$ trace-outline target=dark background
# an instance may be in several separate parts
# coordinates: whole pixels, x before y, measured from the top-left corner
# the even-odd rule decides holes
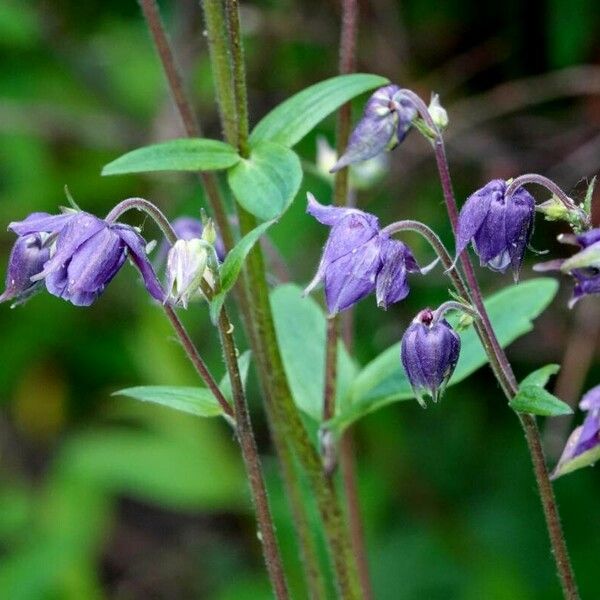
[[[114,390],[140,384],[195,384],[195,379],[160,312],[148,301],[134,271],[127,266],[92,309],[80,309],[45,294],[16,309],[0,306],[0,597],[15,599],[172,598],[245,599],[269,596],[237,448],[226,426],[111,397]],[[487,368],[449,391],[441,404],[422,411],[415,402],[395,404],[361,421],[355,429],[360,488],[372,575],[377,599],[551,599],[560,597],[524,438]],[[361,1],[359,70],[379,73],[428,97],[434,89],[449,111],[448,150],[458,201],[493,177],[510,177],[530,171],[546,174],[579,199],[600,165],[600,13],[594,0],[485,3],[463,0]],[[83,209],[103,215],[120,199],[138,194],[157,202],[170,216],[195,215],[204,202],[195,177],[169,175],[101,178],[100,167],[125,151],[151,142],[183,135],[136,2],[4,1],[0,5],[0,222],[5,226],[35,210],[51,211],[65,204],[65,184]],[[336,72],[340,9],[336,1],[243,2],[251,116],[254,123],[281,99]],[[566,362],[557,384],[559,395],[572,403],[599,379],[596,350],[600,321],[598,300],[590,297],[568,312],[569,281],[565,278],[555,303],[509,351],[519,377],[548,362]],[[436,229],[452,244],[430,148],[414,133],[390,157],[390,173],[380,184],[358,194],[358,205],[378,214],[383,222],[417,217]],[[600,534],[598,470],[587,469],[560,479],[555,486],[583,598],[597,597]],[[198,2],[182,0],[161,3],[207,135],[220,136]],[[356,355],[363,364],[397,340],[417,309],[445,299],[447,283],[438,270],[426,278],[413,278],[410,298],[384,313],[365,300],[356,310]],[[294,205],[271,233],[286,260],[293,280],[303,284],[313,275],[326,231],[303,214],[306,188],[328,203],[330,187],[309,174]],[[253,394],[254,419],[265,461],[280,538],[297,598],[305,597],[287,508],[278,480],[257,393]],[[185,318],[212,368],[221,374],[219,349],[204,308],[195,304]],[[564,256],[554,238],[562,229],[539,218],[533,246]],[[552,464],[571,424],[541,422]],[[298,146],[304,160],[314,162],[316,133],[334,141],[334,120],[330,117]],[[487,292],[509,284],[510,277],[478,271]],[[415,237],[412,248],[423,264],[431,259],[430,251]],[[7,258],[14,236],[0,233],[0,253]],[[529,254],[522,276],[528,279],[537,256]],[[355,119],[364,100],[356,102]]]

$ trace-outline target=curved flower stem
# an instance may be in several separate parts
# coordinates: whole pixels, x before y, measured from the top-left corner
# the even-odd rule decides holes
[[[455,301],[446,301],[437,308],[434,312],[433,322],[437,322],[438,320],[442,318],[445,313],[451,310],[459,311],[467,314],[475,319],[480,319],[478,312],[472,307],[468,305]]]
[[[556,566],[565,598],[569,600],[577,600],[579,596],[561,524],[557,505],[544,457],[539,430],[534,415],[520,414],[518,416],[524,431],[533,466]],[[494,371],[509,400],[517,393],[518,385],[510,364],[498,341],[485,308],[481,292],[467,251],[463,251],[460,256],[472,302],[481,317],[482,328],[478,332],[486,349],[491,348],[488,356],[492,365],[497,364],[500,368],[499,372]],[[403,90],[407,98],[411,100],[434,136],[433,145],[443,194],[453,231],[456,236],[458,223],[458,211],[453,191],[442,134],[433,121],[426,105],[420,97],[410,90]]]
[[[170,244],[173,245],[178,239],[176,234],[167,218],[158,207],[151,202],[141,197],[132,197],[124,200],[115,205],[105,218],[105,222],[114,223],[125,213],[131,210],[135,210],[143,212],[152,218]]]

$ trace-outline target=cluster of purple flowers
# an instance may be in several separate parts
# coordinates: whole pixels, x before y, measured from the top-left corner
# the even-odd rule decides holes
[[[18,305],[44,286],[50,294],[68,301],[77,306],[89,306],[99,297],[121,268],[128,257],[140,272],[147,290],[153,298],[161,302],[166,300],[165,292],[147,255],[147,243],[136,229],[128,225],[108,222],[86,212],[67,210],[61,214],[33,213],[22,221],[11,223],[8,228],[18,236],[11,252],[7,271],[5,291],[0,295],[0,302],[10,301]],[[196,219],[185,218],[174,222],[175,232],[185,241],[202,235],[202,223]]]

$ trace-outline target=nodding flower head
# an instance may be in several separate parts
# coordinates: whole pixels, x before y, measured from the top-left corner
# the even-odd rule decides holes
[[[571,308],[583,297],[600,293],[600,228],[595,228],[579,235],[566,234],[558,237],[560,242],[579,246],[580,250],[568,259],[561,259],[549,261],[535,265],[534,270],[541,272],[559,270],[572,276],[575,280],[575,284],[569,304]]]
[[[535,200],[523,187],[519,187],[510,198],[506,198],[506,182],[498,179],[490,182],[470,196],[460,211],[456,244],[457,256],[461,254],[470,242],[479,257],[481,265],[503,273],[510,267],[516,280],[517,280],[525,252],[533,231],[535,208]]]
[[[380,230],[378,220],[375,216],[357,209],[322,205],[309,193],[307,212],[320,222],[331,227],[330,231],[316,275],[305,291],[306,295],[320,283],[324,283],[326,301],[329,313],[333,315],[350,307],[372,292],[377,292],[377,303],[385,308],[389,305],[405,298],[409,291],[406,277],[408,272],[422,272],[406,244],[392,240]]]
[[[410,129],[413,121],[417,114],[417,110],[408,98],[403,95],[398,85],[389,85],[379,89],[371,96],[366,105],[362,117],[351,134],[347,149],[330,171],[335,172],[351,164],[371,158],[387,150],[391,150],[404,140]]]
[[[554,478],[581,467],[593,464],[600,458],[600,384],[587,392],[579,403],[579,408],[587,413],[582,425],[578,427],[571,433],[561,456],[552,476]]]
[[[64,299],[78,306],[89,306],[101,294],[129,256],[140,271],[148,290],[153,297],[162,301],[163,293],[159,282],[146,255],[146,242],[130,225],[111,224],[88,213],[71,211],[64,214],[52,216],[44,213],[34,213],[21,222],[13,222],[8,227],[22,239],[33,236],[48,237],[43,245],[49,247],[49,255],[37,273],[28,276],[31,284],[43,280],[47,289],[51,294]]]
[[[435,312],[428,308],[420,311],[405,332],[401,342],[401,362],[418,401],[421,406],[426,407],[423,394],[427,394],[436,402],[440,398],[456,366],[459,357],[461,344],[460,338],[447,321],[437,316]]]

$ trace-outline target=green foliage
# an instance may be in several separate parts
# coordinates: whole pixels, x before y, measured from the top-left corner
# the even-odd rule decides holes
[[[261,224],[245,235],[227,255],[220,269],[220,276],[221,284],[219,293],[215,295],[210,304],[210,312],[212,321],[216,323],[222,307],[228,293],[233,288],[242,269],[246,258],[254,245],[264,233],[275,221],[271,220]]]
[[[123,155],[103,167],[102,175],[118,175],[136,173],[164,171],[206,171],[224,169],[231,167],[241,160],[235,149],[227,143],[221,141],[201,138],[192,138],[190,139],[177,139],[136,149]]]
[[[175,410],[201,417],[208,417],[221,416],[223,411],[219,403],[209,389],[198,387],[168,386],[140,386],[119,390],[112,395],[124,396],[144,402],[148,402],[168,407]]]
[[[261,220],[275,219],[282,215],[292,202],[299,189],[303,176],[301,164],[297,155],[291,150],[280,144],[265,141],[253,146],[249,159],[242,159],[232,168],[228,172],[228,182],[237,201],[243,208]]]
[[[557,374],[560,369],[560,365],[556,364],[549,364],[534,371],[524,378],[520,384],[520,387],[531,386],[535,386],[543,388],[546,386],[551,376]]]
[[[300,410],[317,422],[321,422],[323,399],[325,357],[326,315],[313,298],[303,297],[301,288],[291,283],[277,287],[271,294],[271,301],[277,336],[286,372],[294,400]],[[337,379],[337,396],[336,409],[341,410],[357,368],[340,341],[338,348]]]
[[[299,92],[280,104],[269,113],[256,125],[251,134],[250,141],[253,146],[264,141],[276,142],[287,147],[293,147],[321,121],[342,105],[357,96],[369,90],[388,84],[389,80],[383,77],[375,75],[358,73],[334,77],[310,86]]]
[[[332,427],[342,430],[350,424],[365,415],[393,402],[415,398],[413,391],[400,363],[400,344],[397,343],[383,352],[360,371],[351,387],[350,396],[345,405],[346,409],[331,422]],[[544,311],[556,293],[558,286],[554,280],[547,278],[536,278],[517,285],[510,286],[491,296],[485,303],[500,344],[505,347],[532,329],[532,320]],[[487,358],[474,328],[470,328],[460,332],[461,340],[461,353],[455,372],[448,385],[450,386],[463,380],[480,367],[487,363]],[[452,315],[448,320],[455,326],[459,317]]]
[[[535,385],[522,385],[515,396],[509,403],[512,408],[517,412],[528,413],[543,416],[556,416],[572,414],[572,409],[564,402],[544,389],[543,387]]]

